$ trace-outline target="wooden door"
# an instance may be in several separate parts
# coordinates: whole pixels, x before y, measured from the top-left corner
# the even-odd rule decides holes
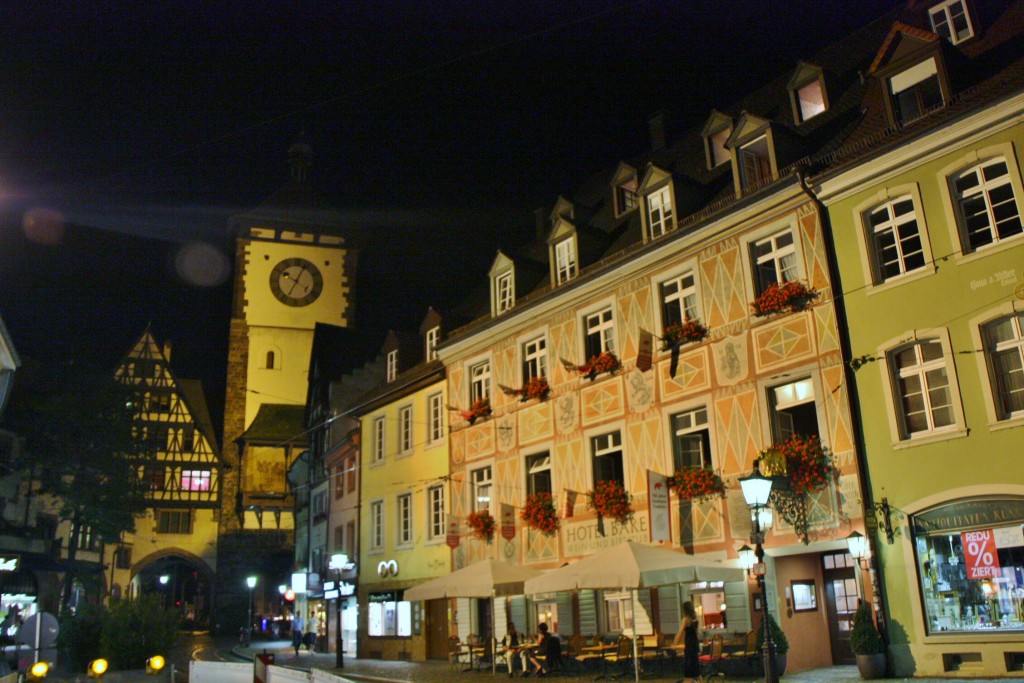
[[[449,634],[448,615],[448,604],[446,599],[427,600],[427,658],[432,659],[448,659],[448,638]]]
[[[859,600],[853,560],[848,553],[835,553],[823,555],[823,574],[825,589],[827,618],[829,627],[833,664],[852,664],[856,662],[850,640],[852,624]]]

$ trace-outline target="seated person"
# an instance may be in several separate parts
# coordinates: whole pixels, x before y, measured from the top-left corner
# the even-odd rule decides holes
[[[538,638],[535,645],[535,649],[530,652],[529,661],[534,667],[534,673],[538,676],[546,676],[549,668],[555,661],[560,661],[561,651],[561,644],[557,637],[548,633],[547,624],[541,622],[538,626]],[[539,661],[540,656],[544,657],[546,666]],[[528,676],[530,672],[528,670],[523,676]]]
[[[507,629],[506,634],[502,640],[503,651],[508,669],[509,677],[513,677],[513,661],[518,654],[521,658],[523,671],[527,671],[527,657],[526,650],[514,623],[510,621],[507,625]]]

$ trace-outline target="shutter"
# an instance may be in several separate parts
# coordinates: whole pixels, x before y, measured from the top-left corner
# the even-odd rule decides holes
[[[472,617],[471,600],[468,598],[456,598],[456,614],[458,629],[458,634],[460,642],[467,642],[469,634],[473,632],[471,623]]]
[[[662,586],[658,588],[659,619],[659,627],[662,633],[668,636],[674,636],[678,631],[681,622],[679,592],[677,584],[676,585]]]
[[[558,622],[557,627],[557,632],[561,635],[571,635],[576,633],[573,615],[572,596],[572,592],[559,592],[556,597]]]
[[[521,595],[511,597],[510,614],[510,620],[516,624],[517,631],[521,634],[525,634],[529,632],[529,620],[527,614],[527,602],[526,597]]]
[[[507,609],[507,601],[505,597],[497,597],[493,599],[494,636],[499,642],[504,638],[507,631],[508,616]]]
[[[580,621],[578,633],[589,636],[600,633],[597,615],[597,596],[594,590],[587,589],[579,591],[579,617]]]
[[[734,582],[726,582],[724,589],[726,598],[728,626],[729,630],[735,632],[746,632],[752,630],[749,605],[749,593],[746,579]]]

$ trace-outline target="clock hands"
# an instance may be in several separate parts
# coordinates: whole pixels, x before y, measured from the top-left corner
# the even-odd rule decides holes
[[[296,287],[299,286],[303,287],[304,292],[308,294],[311,288],[311,284],[304,284],[300,281],[303,275],[309,272],[306,266],[301,266],[295,277],[292,277],[291,273],[286,270],[283,274],[283,278],[287,279],[292,281],[291,287],[285,292],[287,296],[296,297],[294,293]]]

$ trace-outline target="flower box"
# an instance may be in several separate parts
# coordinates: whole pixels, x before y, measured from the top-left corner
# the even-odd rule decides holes
[[[579,372],[592,381],[601,373],[605,373],[614,374],[620,367],[620,362],[614,354],[608,351],[605,351],[598,355],[591,357],[588,363],[578,368]]]
[[[587,502],[588,508],[600,517],[610,517],[622,524],[626,524],[632,518],[633,512],[631,505],[631,496],[617,480],[604,480],[597,483],[594,489],[587,493]]]
[[[518,397],[521,402],[525,402],[532,399],[537,399],[544,402],[548,397],[550,393],[550,386],[545,376],[538,377],[532,377],[526,382],[522,388],[516,389],[502,385],[498,385],[506,395]]]
[[[496,521],[487,510],[470,513],[467,518],[467,523],[477,539],[491,543],[494,537],[496,526]]]
[[[669,481],[669,485],[673,492],[681,498],[702,501],[717,497],[725,497],[725,484],[718,474],[709,468],[701,467],[687,467],[679,470],[673,474]]]
[[[488,417],[493,413],[488,398],[483,398],[475,401],[467,411],[460,411],[460,416],[472,425],[476,420]]]
[[[708,334],[708,328],[701,324],[698,320],[687,318],[684,322],[670,324],[664,329],[662,339],[664,343],[662,350],[665,351],[683,344],[693,342],[699,342],[706,338]]]
[[[780,456],[785,465],[785,477],[792,492],[797,495],[815,493],[827,488],[830,482],[838,480],[839,472],[834,463],[830,450],[821,444],[818,435],[793,434],[781,443],[773,446],[772,450]]]
[[[555,506],[550,493],[535,493],[529,495],[520,513],[520,517],[526,525],[548,536],[552,536],[558,531],[560,523]]]
[[[818,291],[801,282],[791,281],[792,282],[772,283],[759,294],[751,305],[755,316],[768,316],[786,312],[793,312],[802,310],[820,295]]]

